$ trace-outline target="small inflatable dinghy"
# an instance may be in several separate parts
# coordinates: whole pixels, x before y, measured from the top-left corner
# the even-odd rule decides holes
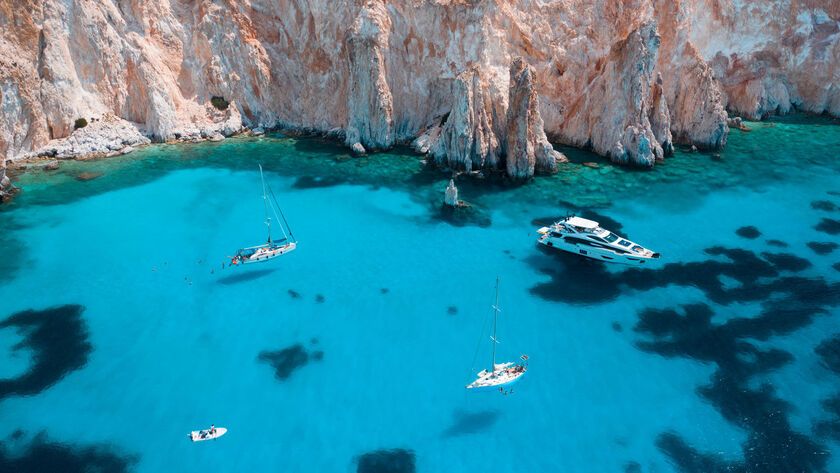
[[[227,429],[222,427],[218,428],[212,427],[208,429],[197,431],[193,431],[188,435],[193,442],[198,442],[202,441],[215,439],[220,437],[226,434]]]

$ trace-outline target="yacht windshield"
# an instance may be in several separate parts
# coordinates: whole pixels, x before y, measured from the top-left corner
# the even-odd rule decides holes
[[[613,243],[620,238],[616,235],[610,232],[607,233],[607,234],[602,237],[608,242]]]
[[[624,247],[627,247],[631,245],[631,242],[622,239],[622,240],[618,242],[618,244]]]

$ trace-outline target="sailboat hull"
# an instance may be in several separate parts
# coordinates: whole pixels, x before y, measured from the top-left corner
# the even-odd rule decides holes
[[[256,248],[256,251],[248,256],[242,256],[234,259],[233,264],[244,264],[246,265],[256,263],[264,262],[278,257],[295,250],[297,246],[296,242],[290,242],[282,245],[271,247],[265,245]]]
[[[476,380],[465,387],[472,391],[496,391],[502,388],[510,387],[521,379],[527,371],[527,367],[523,365],[513,365],[513,363],[507,363],[501,365],[501,369],[497,369],[492,373],[486,370],[479,373]]]

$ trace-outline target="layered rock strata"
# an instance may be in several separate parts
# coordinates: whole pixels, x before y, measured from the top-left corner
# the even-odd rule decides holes
[[[527,178],[538,172],[550,173],[556,171],[558,162],[565,162],[566,158],[549,143],[544,130],[544,124],[540,114],[539,100],[535,84],[534,69],[521,57],[515,57],[509,68],[508,97],[504,97],[491,79],[482,75],[480,68],[472,67],[457,76],[452,87],[451,106],[448,113],[440,119],[443,123],[431,126],[412,143],[415,150],[431,154],[438,165],[469,172],[473,170],[503,168],[507,175],[514,178]]]

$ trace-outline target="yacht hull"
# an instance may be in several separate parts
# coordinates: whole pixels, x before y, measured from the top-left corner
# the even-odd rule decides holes
[[[588,246],[584,247],[580,245],[568,243],[561,238],[552,238],[548,236],[543,236],[538,241],[538,243],[547,247],[563,251],[587,258],[610,263],[638,266],[642,266],[656,259],[656,257],[648,257],[631,254],[619,254],[611,250]]]

